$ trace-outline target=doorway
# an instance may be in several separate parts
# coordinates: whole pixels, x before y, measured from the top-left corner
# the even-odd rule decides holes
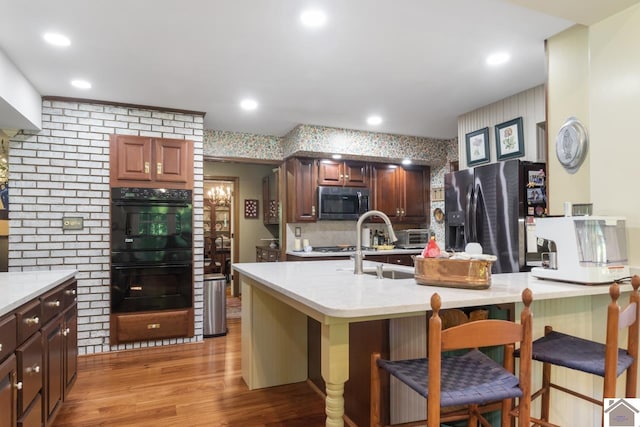
[[[238,292],[238,286],[234,286],[234,281],[231,272],[232,263],[237,262],[237,251],[238,247],[236,234],[237,220],[237,209],[238,179],[234,177],[204,177],[204,206],[203,217],[204,239],[204,273],[218,273],[224,275],[228,284],[231,284],[232,295],[237,296]]]

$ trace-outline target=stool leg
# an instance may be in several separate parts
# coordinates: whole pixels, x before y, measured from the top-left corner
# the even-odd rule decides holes
[[[377,365],[377,360],[381,357],[379,352],[371,355],[371,376],[370,399],[370,427],[380,427],[380,406],[381,402],[380,383],[380,375],[379,371],[380,369]]]
[[[550,403],[550,396],[551,386],[550,388],[551,365],[548,363],[543,363],[542,393],[541,396],[541,419],[548,422],[549,421]]]

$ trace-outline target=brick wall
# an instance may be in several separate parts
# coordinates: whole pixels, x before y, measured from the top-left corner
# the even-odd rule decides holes
[[[19,271],[45,269],[76,269],[78,282],[78,341],[80,354],[85,354],[197,341],[202,340],[203,328],[203,303],[202,280],[203,256],[203,188],[203,115],[91,103],[42,100],[42,130],[38,132],[21,132],[11,139],[9,167],[10,196],[9,271]],[[110,258],[109,175],[109,134],[121,134],[186,139],[194,141],[194,183],[195,337],[191,339],[172,339],[125,344],[111,347],[109,343]],[[63,216],[83,217],[85,229],[74,231],[61,229]]]

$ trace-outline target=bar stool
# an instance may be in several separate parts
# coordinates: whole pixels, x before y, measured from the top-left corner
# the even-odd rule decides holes
[[[634,275],[632,279],[633,288],[627,307],[622,311],[617,301],[620,295],[619,283],[613,283],[609,289],[611,300],[607,312],[606,345],[555,331],[549,326],[545,326],[545,335],[533,342],[532,358],[543,363],[542,388],[533,394],[532,398],[541,397],[541,425],[549,425],[550,393],[552,388],[572,395],[602,407],[603,402],[587,395],[551,382],[551,366],[556,365],[604,377],[603,398],[615,398],[617,377],[626,371],[626,390],[625,397],[630,398],[636,397],[638,373],[638,344],[640,305],[640,297],[638,291],[640,284],[640,277]],[[626,350],[619,348],[619,330],[623,328],[628,328],[628,341]]]
[[[392,375],[428,400],[426,418],[428,427],[437,427],[443,422],[467,419],[470,426],[482,421],[484,425],[489,425],[482,413],[502,408],[502,427],[510,426],[514,417],[518,417],[518,427],[529,426],[530,396],[531,337],[532,319],[530,308],[533,296],[528,288],[521,293],[524,304],[520,323],[493,319],[472,321],[443,330],[440,316],[441,302],[440,296],[436,293],[431,297],[432,315],[429,320],[427,358],[393,361],[382,359],[378,352],[371,355],[371,426],[380,427],[381,374]],[[504,346],[504,367],[481,352],[478,348],[498,345]],[[513,375],[515,343],[520,345],[521,358],[518,376]],[[441,414],[441,408],[458,406],[462,404],[464,409]],[[442,355],[443,351],[470,349],[466,352],[458,352]],[[512,410],[514,398],[518,398],[518,406]]]

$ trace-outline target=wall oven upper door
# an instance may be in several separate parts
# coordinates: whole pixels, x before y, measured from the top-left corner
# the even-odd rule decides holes
[[[334,187],[320,186],[318,188],[319,208],[318,219],[323,220],[357,220],[359,216],[369,210],[369,190],[364,188],[340,187]]]
[[[112,248],[113,262],[119,262],[117,253],[124,252],[156,251],[160,250],[168,252],[165,255],[175,262],[176,257],[187,257],[191,262],[192,244],[192,217],[193,213],[190,190],[169,190],[138,188],[113,188],[112,193],[112,206],[111,210],[112,228]],[[157,260],[158,255],[154,252],[152,259],[145,259],[144,255],[137,253],[138,261],[147,262],[164,262],[168,259]],[[177,255],[182,251],[188,252],[188,254]]]

